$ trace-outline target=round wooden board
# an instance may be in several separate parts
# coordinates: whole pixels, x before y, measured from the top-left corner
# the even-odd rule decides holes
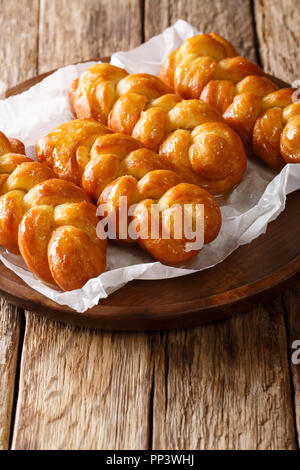
[[[101,304],[81,314],[67,307],[58,305],[29,287],[17,276],[0,263],[0,295],[23,308],[37,312],[53,319],[78,325],[96,328],[120,330],[152,330],[194,326],[199,324],[224,318],[248,308],[255,302],[265,300],[276,294],[298,276],[300,271],[300,199],[300,190],[288,196],[285,210],[276,220],[269,224],[267,232],[249,244],[241,247],[224,261],[216,266],[202,272],[174,279],[153,281],[132,281],[106,299],[101,301]],[[21,93],[47,76],[50,72],[31,79],[9,90],[7,96]],[[287,86],[284,82],[272,77],[270,78],[280,86]]]

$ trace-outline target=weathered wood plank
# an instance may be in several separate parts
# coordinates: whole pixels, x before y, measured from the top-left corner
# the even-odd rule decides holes
[[[140,44],[142,35],[141,12],[141,3],[137,0],[108,0],[71,0],[41,0],[40,11],[39,71],[41,73],[63,65],[98,57],[110,55],[117,50],[132,48]]]
[[[19,399],[17,409],[13,449],[144,449],[148,447],[149,431],[149,407],[153,374],[152,335],[105,333],[70,327],[44,320],[28,312],[22,360]]]
[[[159,354],[156,359],[154,391],[153,432],[153,449],[214,449],[242,449],[295,448],[296,444],[288,366],[286,335],[282,304],[278,301],[259,306],[250,313],[235,317],[228,321],[187,331],[171,332],[163,336]],[[145,37],[149,38],[171,24],[178,18],[186,19],[201,31],[206,32],[216,31],[233,42],[241,54],[256,59],[255,36],[250,1],[230,1],[225,3],[220,1],[159,1],[145,0]],[[161,4],[161,15],[156,14]]]
[[[172,332],[165,336],[155,370],[153,449],[292,449],[296,448],[288,370],[284,320],[280,301],[274,301],[251,312],[214,325],[209,325],[189,331]]]
[[[0,32],[0,79],[5,83],[7,88],[15,85],[35,75],[37,70],[37,50],[38,28],[38,22],[39,0],[20,0],[16,2],[9,2],[6,0],[0,0]]]
[[[14,85],[35,75],[37,71],[37,44],[39,0],[21,0],[17,2],[8,2],[4,0],[0,0],[0,31],[0,80],[4,83],[0,84],[0,96],[9,87]],[[1,299],[0,310],[0,449],[7,449],[9,444],[13,398],[15,386],[15,379],[20,333],[20,324],[22,312]]]
[[[255,12],[255,16],[260,55],[262,64],[266,72],[276,74],[276,76],[289,83],[296,79],[299,79],[300,67],[300,57],[299,53],[300,45],[300,14],[299,3],[292,0],[254,0]]]
[[[232,42],[239,52],[250,59],[255,60],[256,56],[254,46],[254,33],[250,0],[217,0],[191,0],[187,1],[181,0],[145,0],[145,40],[149,39],[152,36],[159,33],[165,28],[175,23],[176,19],[183,19],[187,21],[197,28],[201,32],[209,33],[215,31],[223,35]]]
[[[27,318],[20,378],[20,388],[13,439],[13,449],[99,449],[103,448],[120,449],[148,448],[149,438],[150,405],[153,374],[153,338],[145,334],[130,335],[115,333],[103,333],[69,327],[47,321],[27,311]],[[92,0],[73,0],[71,8],[69,0],[41,1],[39,37],[39,73],[64,64],[108,54],[117,49],[125,49],[139,44],[142,40],[141,5],[139,1],[129,1],[113,0],[109,2]]]
[[[293,396],[295,411],[295,419],[298,435],[298,443],[300,447],[300,282],[295,287],[286,291],[283,296],[284,305],[286,312],[288,331],[288,349],[290,357],[293,382]]]
[[[21,312],[3,300],[1,298],[0,303],[0,450],[6,450],[9,446],[10,431],[12,418],[12,409],[15,386],[15,379],[17,363],[20,332]]]

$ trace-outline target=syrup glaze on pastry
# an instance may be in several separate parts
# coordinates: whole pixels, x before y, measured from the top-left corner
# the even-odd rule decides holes
[[[138,204],[136,211],[132,217],[132,221],[141,228],[141,212],[146,211],[143,218],[148,214],[151,220],[151,206],[156,202],[161,209],[157,213],[158,220],[161,225],[168,212],[172,222],[172,204],[176,202],[181,205],[190,204],[194,207],[198,204],[206,204],[205,215],[205,244],[216,237],[219,231],[221,222],[220,212],[214,197],[205,190],[192,184],[187,184],[181,175],[174,171],[173,162],[164,156],[144,147],[139,141],[128,135],[119,133],[113,133],[92,119],[72,121],[56,128],[48,135],[39,140],[36,145],[37,156],[40,161],[44,161],[55,170],[71,160],[78,162],[80,154],[81,167],[81,186],[91,197],[95,202],[98,198],[98,206],[105,207],[102,217],[114,214],[119,217],[120,196],[126,196],[129,208],[134,204]],[[168,240],[161,237],[155,238],[139,236],[139,244],[159,260],[169,264],[179,263],[189,259],[197,254],[201,249],[186,250],[186,239],[175,239],[171,236]],[[84,137],[84,130],[86,126],[90,133],[90,125],[100,126],[100,134],[98,138],[93,132],[92,137],[86,145],[81,144],[87,142]],[[230,178],[230,169],[225,168],[214,175],[207,164],[206,174],[203,180],[220,176],[221,172]],[[117,229],[116,238],[120,241],[131,243],[135,241],[126,233],[121,239]],[[131,219],[126,212],[120,224],[127,227]],[[235,151],[241,141],[235,134],[237,141],[232,148],[231,153]],[[229,140],[232,132],[230,128],[221,123],[229,133]],[[196,209],[193,209],[195,213],[193,225],[195,225]],[[73,145],[64,146],[64,141]],[[72,171],[66,177],[72,178]],[[162,203],[167,203],[164,210]],[[204,113],[207,106],[203,104]],[[201,113],[196,118],[200,119]],[[76,129],[81,129],[77,134]]]
[[[145,74],[135,74],[129,75],[123,70],[108,64],[98,64],[85,71],[72,85],[70,91],[70,98],[71,106],[77,117],[93,117],[106,124],[115,132],[131,135],[138,140],[147,148],[155,151],[164,156],[176,172],[181,175],[186,182],[198,185],[215,194],[223,193],[240,181],[246,168],[246,155],[242,144],[237,136],[225,123],[220,113],[207,104],[195,99],[183,100],[178,95],[171,93],[159,78]],[[185,145],[175,146],[170,145],[170,134],[177,136],[185,136]],[[213,123],[210,128],[206,139],[205,134],[205,127],[198,129],[199,125]],[[223,168],[230,168],[229,172]]]
[[[188,260],[197,255],[203,246],[195,245],[196,237],[201,235],[200,231],[203,230],[203,244],[209,243],[217,237],[221,226],[221,214],[215,198],[205,190],[197,186],[182,182],[180,176],[169,170],[155,170],[147,173],[140,179],[130,176],[121,176],[108,185],[101,194],[98,201],[98,207],[102,207],[102,216],[108,218],[113,214],[119,214],[121,197],[126,196],[128,207],[132,207],[132,217],[127,220],[126,237],[122,237],[124,241],[132,241],[128,227],[130,222],[134,224],[138,243],[155,258],[166,264],[178,264]],[[119,225],[117,223],[117,237],[120,241]],[[186,217],[187,212],[190,216],[189,223]],[[154,236],[152,232],[154,226],[156,228]],[[186,236],[193,231],[193,236]],[[183,229],[178,233],[179,226]]]
[[[56,128],[51,132],[37,141],[36,146],[36,152],[38,160],[46,163],[58,176],[77,183],[96,201],[106,185],[119,176],[128,175],[140,178],[150,171],[156,169],[170,169],[170,164],[163,158],[156,153],[146,148],[137,140],[130,136],[118,133],[114,133],[103,125],[91,119],[70,121]]]
[[[162,68],[160,76],[168,86],[185,98],[199,98],[219,111],[228,125],[240,135],[249,153],[253,153],[260,157],[267,165],[274,169],[279,170],[287,163],[300,163],[300,103],[295,101],[293,97],[295,90],[291,88],[278,89],[263,73],[257,65],[239,56],[231,44],[219,35],[213,33],[199,35],[185,41],[180,48],[172,52]]]
[[[263,71],[254,63],[245,58],[239,56],[234,47],[224,38],[215,33],[209,34],[200,34],[188,39],[177,49],[170,54],[163,65],[160,72],[160,78],[173,90],[182,97],[186,99],[194,98],[199,99],[204,86],[211,80],[229,80],[234,83],[238,82],[248,75],[263,75]]]
[[[81,287],[90,279],[99,275],[105,270],[106,258],[106,240],[100,240],[96,234],[96,228],[99,220],[96,214],[96,208],[90,201],[89,197],[82,189],[67,181],[56,179],[53,171],[43,163],[36,162],[23,155],[11,153],[2,153],[9,149],[4,139],[5,145],[1,146],[0,167],[0,245],[16,254],[21,254],[29,269],[45,282],[58,285],[62,290],[73,290]]]

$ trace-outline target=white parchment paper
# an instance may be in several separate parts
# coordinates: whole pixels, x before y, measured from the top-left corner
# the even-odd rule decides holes
[[[248,167],[242,182],[225,197],[218,198],[222,213],[223,222],[220,234],[216,240],[203,248],[199,255],[180,268],[169,267],[155,261],[137,246],[131,248],[119,246],[109,243],[107,261],[107,270],[97,278],[89,280],[84,287],[75,291],[63,292],[46,285],[29,272],[21,258],[10,254],[4,250],[0,250],[0,260],[25,281],[30,286],[59,304],[65,304],[80,312],[87,310],[133,279],[162,279],[181,276],[206,269],[222,261],[241,245],[248,243],[266,231],[268,223],[275,219],[285,208],[286,195],[300,188],[300,164],[288,165],[278,174],[256,160],[249,159]],[[0,101],[0,130],[11,137],[17,137],[25,143],[27,154],[35,158],[34,147],[35,141],[58,125],[72,119],[68,99],[68,89],[71,82],[76,77],[93,62],[62,68],[23,94]],[[112,63],[125,68],[129,72],[145,72],[157,75],[162,63],[169,53],[186,39],[198,33],[193,27],[180,19],[171,27],[139,47],[131,51],[115,53],[112,57]]]

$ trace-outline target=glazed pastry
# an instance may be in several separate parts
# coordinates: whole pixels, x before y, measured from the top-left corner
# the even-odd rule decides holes
[[[245,58],[239,56],[236,50],[227,40],[215,33],[209,34],[200,34],[188,39],[177,49],[170,54],[161,69],[160,74],[161,79],[173,90],[182,97],[186,99],[194,98],[199,99],[204,86],[211,80],[229,80],[234,83],[236,83],[249,75],[255,75],[262,76],[263,72],[259,66]]]
[[[170,207],[174,201],[180,204],[202,202],[209,201],[207,211],[212,207],[213,216],[207,213],[207,232],[205,238],[205,243],[217,236],[220,226],[220,213],[214,198],[206,191],[197,186],[183,183],[183,179],[171,169],[171,164],[164,158],[151,150],[144,148],[140,142],[128,135],[117,133],[112,133],[102,125],[92,120],[75,120],[58,127],[37,142],[36,147],[37,156],[40,161],[44,161],[56,171],[60,168],[64,177],[71,179],[73,174],[71,169],[75,169],[76,177],[81,174],[81,186],[94,200],[98,200],[98,206],[105,207],[102,217],[119,212],[120,196],[126,196],[128,205],[139,203],[139,210],[145,210],[142,204],[157,201],[162,206],[164,200]],[[186,251],[185,239],[178,240],[146,239],[140,236],[139,243],[157,258],[167,263],[179,263],[196,255],[200,249]],[[124,242],[134,242],[127,232],[129,220],[127,210],[121,221],[121,225],[126,227],[126,234],[120,237],[118,224],[116,238]],[[90,139],[85,139],[85,128],[90,132],[90,126],[99,126],[99,137],[94,133]],[[138,209],[132,219],[138,221],[140,217]],[[171,188],[170,197],[164,196]],[[73,143],[64,147],[64,142]],[[168,213],[167,206],[164,214]],[[172,213],[169,208],[170,218]],[[211,226],[210,220],[214,221]]]
[[[183,182],[177,174],[169,170],[155,170],[147,173],[139,180],[131,176],[121,176],[105,187],[98,201],[98,209],[101,208],[101,216],[107,219],[115,214],[119,215],[121,197],[126,196],[128,208],[132,207],[131,216],[126,222],[124,235],[124,218],[119,225],[117,220],[117,238],[128,241],[130,237],[138,242],[142,248],[149,252],[153,257],[166,264],[177,264],[188,260],[197,255],[204,244],[209,243],[217,237],[221,226],[221,214],[215,198],[205,190],[197,186]],[[123,236],[120,236],[120,224],[123,224]],[[127,230],[131,223],[134,227],[134,231]],[[190,219],[186,219],[189,213]]]
[[[88,118],[92,118],[106,125],[108,123],[109,113],[120,97],[126,98],[131,106],[132,114],[141,112],[148,100],[157,98],[162,95],[171,92],[167,85],[157,77],[147,74],[133,74],[129,75],[124,69],[105,63],[93,65],[83,72],[81,76],[73,81],[70,88],[69,93],[71,108],[75,116],[82,119]],[[131,124],[130,120],[127,124],[123,123],[127,131],[124,133],[130,134],[129,129]]]
[[[240,139],[224,122],[220,113],[208,105],[198,100],[183,100],[176,94],[168,93],[169,89],[156,77],[144,74],[135,74],[129,75],[123,70],[108,64],[98,64],[85,71],[72,85],[70,91],[70,103],[77,117],[93,117],[108,125],[113,131],[131,135],[142,143],[145,147],[158,152],[170,163],[175,171],[187,182],[198,185],[215,194],[223,193],[240,181],[246,168],[246,155]]]
[[[96,209],[84,191],[70,182],[56,179],[52,170],[43,163],[35,162],[23,155],[10,153],[0,156],[0,245],[16,254],[21,254],[29,269],[45,282],[58,285],[62,290],[73,290],[81,287],[90,279],[99,275],[104,271],[106,262],[106,240],[100,240],[96,234],[96,227],[99,221],[96,215]]]
[[[37,157],[40,162],[46,162],[49,167],[53,170],[58,177],[72,182],[80,186],[82,180],[82,176],[86,165],[90,159],[90,151],[94,143],[97,138],[111,132],[111,131],[101,124],[93,120],[76,120],[59,125],[51,132],[37,141],[36,146],[36,151]]]
[[[257,155],[271,168],[279,170],[287,163],[300,163],[300,104],[292,101],[294,90],[290,88],[278,90],[274,84],[264,76],[262,71],[256,64],[238,56],[236,51],[230,43],[216,33],[199,35],[185,41],[180,48],[172,52],[162,68],[160,75],[169,87],[185,98],[199,98],[222,113],[225,122],[240,135],[248,151]]]
[[[93,120],[74,120],[57,127],[51,132],[37,141],[36,146],[36,154],[39,161],[44,162],[55,171],[56,175],[82,186],[96,202],[106,184],[119,176],[126,175],[141,177],[147,172],[156,169],[171,169],[180,175],[183,181],[198,185],[206,189],[213,194],[219,194],[227,190],[240,181],[246,168],[246,155],[239,136],[222,122],[207,122],[194,128],[191,120],[198,121],[212,119],[211,108],[197,100],[192,100],[188,102],[181,102],[169,112],[169,132],[161,144],[159,154],[143,146],[140,141],[124,134],[114,133],[101,124]],[[186,129],[173,130],[180,121],[182,125],[186,119]],[[90,127],[97,132],[85,137],[85,129],[89,135]],[[193,115],[188,123],[188,117],[193,110]],[[217,113],[212,111],[213,116]]]
[[[275,170],[279,170],[287,163],[300,163],[300,102],[293,102],[292,97],[295,91],[291,88],[277,89],[266,77],[257,77],[249,76],[236,85],[237,94],[234,97],[232,102],[224,112],[224,118],[229,125],[238,132],[246,145],[269,166]]]
[[[0,131],[0,156],[8,153],[25,154],[25,147],[23,143],[19,140],[14,138],[10,138],[6,137],[6,135]]]
[[[106,185],[118,177],[124,175],[130,175],[137,178],[141,178],[148,172],[155,169],[170,169],[170,164],[163,158],[156,153],[143,147],[141,143],[132,137],[122,134],[114,133],[100,123],[89,120],[74,120],[59,126],[36,143],[36,152],[38,160],[45,162],[51,167],[58,176],[78,184],[96,201]]]
[[[167,159],[144,147],[140,142],[128,135],[117,133],[113,133],[103,126],[93,120],[86,119],[72,121],[56,128],[49,134],[38,141],[36,145],[37,156],[40,161],[44,161],[56,171],[60,168],[64,177],[71,179],[73,174],[71,170],[75,168],[75,175],[81,175],[81,186],[96,202],[98,198],[98,207],[105,207],[102,217],[119,212],[120,196],[126,196],[128,205],[139,203],[137,211],[133,217],[133,221],[138,221],[141,216],[139,211],[146,210],[142,204],[157,201],[161,208],[167,203],[164,214],[172,219],[171,205],[175,202],[182,205],[186,204],[206,203],[207,207],[205,215],[206,227],[205,243],[211,241],[219,231],[221,222],[219,209],[213,196],[206,191],[195,185],[183,183],[184,179],[172,170],[172,166]],[[176,240],[155,239],[139,237],[139,243],[157,258],[166,263],[179,263],[196,255],[201,249],[186,251],[186,239]],[[129,220],[127,210],[121,221],[121,225],[126,227],[126,234],[120,238],[119,225],[117,229],[116,238],[124,242],[134,242],[127,232]],[[90,132],[90,126],[99,126],[99,137],[94,133],[90,139],[85,139],[85,128]],[[64,146],[64,142],[73,144]]]

